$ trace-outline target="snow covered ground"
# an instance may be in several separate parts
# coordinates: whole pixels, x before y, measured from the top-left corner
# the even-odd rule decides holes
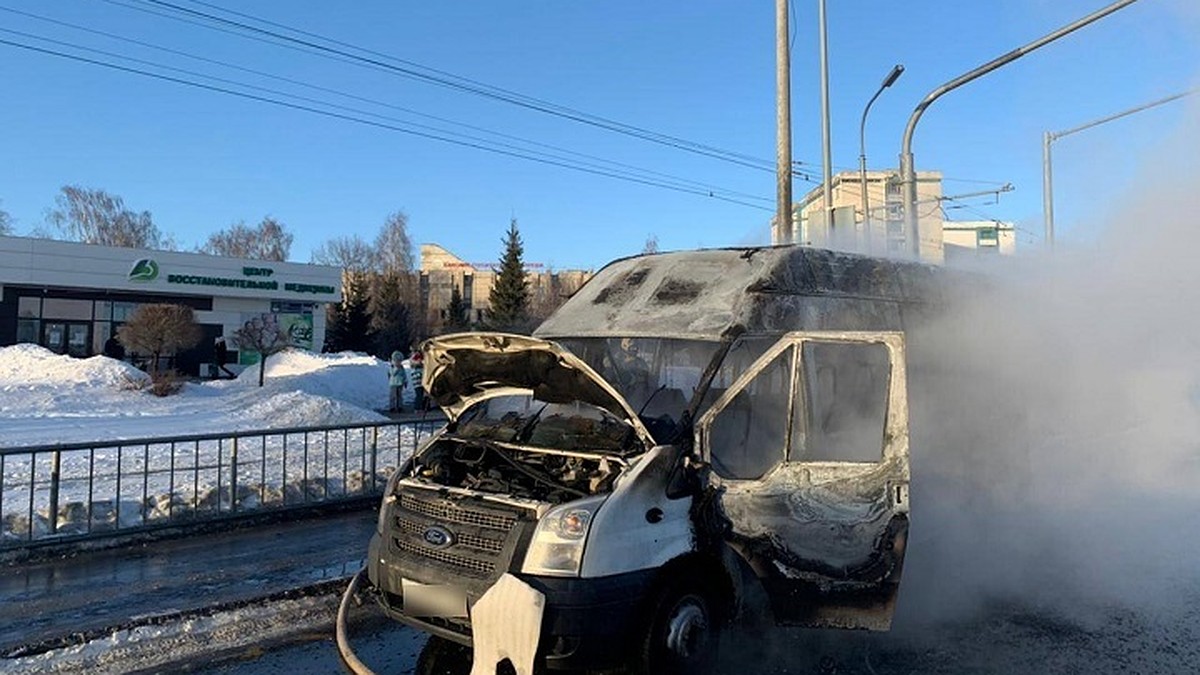
[[[51,454],[11,453],[14,448],[72,443],[102,443],[114,441],[388,421],[375,410],[387,407],[387,363],[357,353],[321,354],[292,350],[268,358],[264,386],[258,387],[258,368],[247,369],[237,379],[186,383],[177,394],[159,398],[145,389],[146,375],[128,364],[102,356],[80,359],[56,354],[31,344],[0,348],[0,449],[11,451],[0,459],[0,537],[21,539],[49,532]],[[231,471],[231,438],[185,443],[101,447],[62,451],[57,517],[59,527],[82,531],[90,518],[92,527],[134,527],[165,518],[187,517],[189,511],[229,510],[233,499],[230,486],[236,484],[237,509],[253,508],[264,502],[295,504],[369,490],[371,470],[379,481],[417,442],[413,429],[388,427],[321,434],[274,434],[245,437],[237,454],[237,470]]]
[[[387,407],[387,364],[370,356],[352,353],[316,354],[294,350],[275,355],[267,360],[265,386],[257,387],[258,368],[249,368],[236,379],[186,384],[177,395],[159,398],[137,387],[146,375],[128,364],[99,355],[84,360],[56,354],[29,343],[0,349],[0,447],[62,443],[344,423],[380,421],[386,418],[374,411]]]

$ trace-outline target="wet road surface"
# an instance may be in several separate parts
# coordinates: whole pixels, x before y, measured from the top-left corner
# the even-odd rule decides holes
[[[67,557],[8,565],[0,568],[0,654],[10,654],[14,649],[75,634],[86,634],[114,626],[128,625],[154,617],[257,598],[320,582],[352,576],[364,563],[367,544],[375,525],[375,510],[366,509],[223,532],[159,541],[103,551],[88,551]]]

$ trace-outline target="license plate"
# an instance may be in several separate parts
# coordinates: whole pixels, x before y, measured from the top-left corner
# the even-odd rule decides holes
[[[413,616],[464,618],[468,616],[466,593],[461,588],[449,585],[425,584],[402,578],[401,587],[404,613]]]

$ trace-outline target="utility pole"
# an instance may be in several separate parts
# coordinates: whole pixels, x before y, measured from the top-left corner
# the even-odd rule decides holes
[[[820,76],[822,115],[822,141],[823,163],[822,200],[823,226],[832,235],[832,186],[831,141],[829,99],[828,55],[827,44],[826,9],[826,0],[819,0],[818,8],[819,22]]]
[[[900,158],[900,166],[904,205],[904,213],[906,242],[912,256],[918,260],[920,256],[919,227],[916,211],[917,193],[917,182],[911,146],[915,128],[922,114],[936,99],[953,90],[1001,67],[1045,45],[1069,34],[1137,1],[1133,0],[1120,0],[1045,36],[1005,54],[946,83],[929,93],[916,107],[909,120],[904,133]]]
[[[777,122],[777,211],[776,220],[780,241],[793,242],[796,237],[793,231],[792,204],[792,156],[790,101],[790,56],[788,16],[788,0],[776,0]]]
[[[1044,244],[1048,249],[1052,250],[1054,246],[1053,197],[1051,158],[1051,144],[1055,136],[1049,131],[1045,131],[1043,137],[1043,203],[1045,232],[1044,237]]]
[[[1193,89],[1137,106],[1063,131],[1055,132],[1045,131],[1043,138],[1043,201],[1046,245],[1052,249],[1054,245],[1054,223],[1051,148],[1052,143],[1061,138],[1090,128],[1193,95],[1200,93],[1200,88]]]

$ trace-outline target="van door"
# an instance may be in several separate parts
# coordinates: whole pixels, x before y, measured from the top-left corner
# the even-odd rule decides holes
[[[904,343],[901,333],[881,332],[795,332],[778,341],[739,376],[697,423],[698,444],[711,466],[727,528],[726,541],[748,563],[763,583],[778,622],[792,625],[886,630],[890,625],[903,562],[908,525],[909,452]]]

